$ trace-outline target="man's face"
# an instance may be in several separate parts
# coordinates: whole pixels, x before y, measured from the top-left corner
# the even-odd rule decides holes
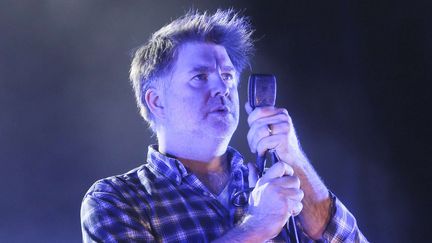
[[[162,122],[167,135],[178,135],[191,136],[197,138],[201,137],[224,138],[230,139],[238,124],[239,116],[239,102],[237,89],[238,81],[238,75],[224,47],[216,44],[201,42],[189,42],[184,44],[179,48],[177,58],[173,66],[170,79],[165,87],[162,98],[165,114],[165,118]]]

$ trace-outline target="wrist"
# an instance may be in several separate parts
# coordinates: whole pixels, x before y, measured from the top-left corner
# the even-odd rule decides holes
[[[268,239],[263,236],[261,229],[257,230],[260,227],[256,227],[254,221],[251,217],[252,216],[245,216],[240,224],[236,225],[235,227],[230,230],[220,238],[214,241],[212,241],[213,243],[224,242],[231,242],[236,243],[236,242],[240,243],[247,242],[264,242]]]
[[[301,149],[296,149],[298,150],[294,150],[291,152],[285,153],[280,156],[280,159],[284,162],[288,163],[291,167],[292,166],[295,171],[299,171],[297,170],[303,171],[307,169],[306,167],[309,165],[309,161],[307,157]]]
[[[303,227],[303,232],[311,238],[311,239],[318,240],[322,238],[327,227],[333,215],[333,198],[329,195],[329,191],[326,192],[328,196],[324,199],[318,200],[311,202],[304,202],[304,209],[299,216],[300,221]]]
[[[258,227],[259,223],[255,216],[250,215],[246,215],[238,226],[239,230],[244,233],[245,237],[245,242],[264,242],[270,239],[272,238],[265,235],[266,231],[260,227]],[[256,229],[261,229],[259,230]]]

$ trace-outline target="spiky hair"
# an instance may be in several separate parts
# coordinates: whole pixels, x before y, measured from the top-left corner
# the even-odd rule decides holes
[[[158,87],[161,83],[161,77],[170,71],[176,59],[179,47],[186,42],[195,41],[209,42],[224,46],[238,74],[240,74],[245,67],[249,65],[249,59],[253,51],[253,43],[252,36],[253,30],[248,18],[241,16],[234,9],[222,10],[218,9],[215,13],[209,14],[206,12],[201,13],[196,10],[190,10],[183,16],[171,22],[154,33],[147,42],[136,50],[131,65],[130,74],[130,78],[135,94],[138,107],[143,118],[149,123],[150,127],[154,130],[154,120],[144,98],[146,91],[151,87]]]

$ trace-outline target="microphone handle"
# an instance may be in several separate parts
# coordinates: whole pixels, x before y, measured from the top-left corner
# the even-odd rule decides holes
[[[266,151],[266,152],[265,156],[259,156],[257,153],[256,162],[257,167],[258,171],[258,175],[260,179],[261,178],[264,172],[264,170],[266,166],[266,162],[267,162],[266,158],[271,158],[271,163],[273,164],[279,161],[279,159],[275,151]],[[289,242],[286,238],[285,240],[287,242],[296,243],[300,242],[298,238],[297,230],[296,226],[295,217],[292,215],[287,223],[283,228],[285,232],[284,232],[283,236],[288,236],[289,238]]]

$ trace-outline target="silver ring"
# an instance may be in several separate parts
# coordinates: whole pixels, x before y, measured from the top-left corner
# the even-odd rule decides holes
[[[271,124],[267,126],[267,129],[269,133],[269,136],[272,136],[273,134],[272,128]]]

